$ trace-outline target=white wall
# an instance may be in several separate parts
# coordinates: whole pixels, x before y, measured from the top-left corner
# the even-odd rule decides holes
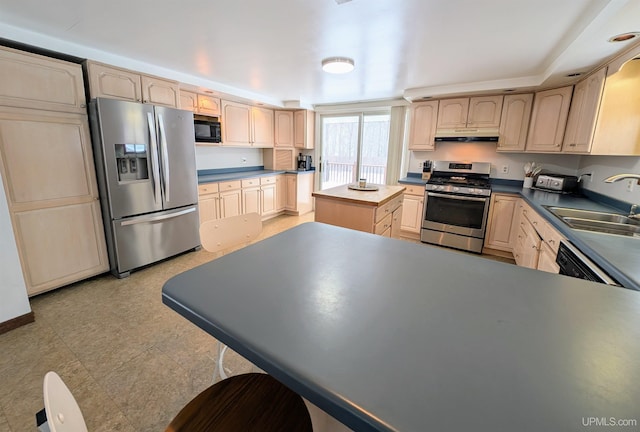
[[[264,165],[263,160],[263,149],[241,148],[218,147],[212,146],[200,146],[196,145],[196,167],[198,170],[227,168],[260,166]]]
[[[545,170],[557,173],[575,175],[579,166],[580,156],[570,155],[562,155],[511,153],[502,153],[496,152],[496,143],[436,143],[436,151],[410,152],[408,167],[408,172],[422,172],[422,162],[426,160],[453,160],[481,162],[488,162],[492,163],[491,177],[512,180],[524,180],[524,165],[528,162],[535,162],[542,165]],[[502,173],[502,168],[505,164],[508,168],[508,174]]]
[[[22,315],[29,313],[31,310],[22,273],[6,199],[2,178],[0,176],[0,287],[0,323],[4,322]]]
[[[640,204],[640,186],[636,181],[632,181],[632,191],[627,191],[627,186],[628,180],[624,180],[614,183],[606,183],[602,180],[612,175],[623,173],[629,173],[640,174],[640,157],[630,156],[583,156],[578,167],[578,174],[589,173],[593,173],[591,179],[584,177],[585,182],[583,187],[592,191],[605,195],[633,204]]]

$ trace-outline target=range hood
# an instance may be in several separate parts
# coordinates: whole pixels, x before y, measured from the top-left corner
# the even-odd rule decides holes
[[[497,142],[499,135],[499,129],[483,128],[458,128],[456,129],[437,129],[435,136],[435,142]]]

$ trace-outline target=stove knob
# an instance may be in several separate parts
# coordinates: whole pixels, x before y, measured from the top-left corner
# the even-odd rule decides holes
[[[472,194],[476,194],[480,192],[479,191],[473,188],[469,188],[468,191],[468,193]]]
[[[460,190],[459,187],[453,187],[453,191],[456,192],[458,192]]]

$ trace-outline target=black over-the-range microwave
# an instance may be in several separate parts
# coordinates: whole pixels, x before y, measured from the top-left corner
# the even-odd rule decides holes
[[[214,143],[221,143],[221,122],[214,120],[210,120],[194,119],[195,139],[196,142]]]

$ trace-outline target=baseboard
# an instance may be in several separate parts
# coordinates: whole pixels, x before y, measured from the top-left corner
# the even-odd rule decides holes
[[[491,255],[496,256],[507,258],[514,259],[512,252],[499,250],[490,248],[484,247],[482,251],[483,254]]]
[[[34,313],[32,311],[28,313],[14,318],[4,322],[0,323],[0,334],[8,332],[24,325],[31,323],[35,321]]]
[[[401,230],[399,235],[401,238],[405,238],[413,240],[420,240],[420,233],[415,233]]]

